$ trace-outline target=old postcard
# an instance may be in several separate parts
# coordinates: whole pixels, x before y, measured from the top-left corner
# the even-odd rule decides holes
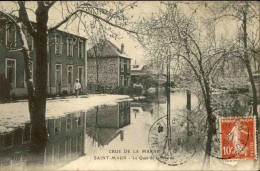
[[[0,6],[0,170],[259,170],[259,143],[260,81],[260,3],[255,1],[46,1],[1,1]]]

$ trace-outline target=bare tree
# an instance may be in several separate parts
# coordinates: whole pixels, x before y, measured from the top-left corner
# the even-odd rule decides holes
[[[259,3],[255,2],[250,2],[247,1],[243,2],[226,2],[212,6],[205,4],[207,8],[213,16],[208,21],[217,25],[220,20],[228,21],[233,20],[237,21],[240,26],[238,33],[236,37],[237,41],[243,42],[241,44],[237,44],[236,47],[237,51],[232,56],[237,57],[245,64],[246,69],[248,73],[249,80],[252,88],[253,98],[253,115],[257,117],[258,116],[257,107],[257,93],[255,83],[255,81],[253,77],[252,66],[253,63],[259,63],[259,59],[256,58],[259,48],[259,25],[254,23],[258,22],[259,12]]]
[[[202,24],[197,22],[197,21],[193,16],[196,12],[196,8],[190,17],[184,15],[178,7],[177,3],[171,2],[164,2],[166,11],[161,9],[157,16],[153,16],[147,19],[142,19],[136,29],[144,35],[139,35],[139,40],[146,49],[156,51],[160,51],[161,55],[158,56],[165,57],[166,63],[177,62],[182,64],[181,68],[185,74],[185,79],[190,81],[185,83],[188,88],[201,92],[205,108],[207,114],[206,121],[208,129],[207,130],[207,137],[205,159],[205,163],[209,164],[212,147],[212,139],[216,132],[216,117],[213,113],[214,110],[212,104],[212,84],[214,79],[213,75],[218,67],[224,59],[228,58],[233,51],[236,44],[236,42],[230,46],[225,46],[225,43],[220,44],[216,44],[213,36],[210,37],[203,33],[203,28]]]
[[[127,18],[124,13],[127,10],[135,6],[135,2],[128,3],[116,2],[72,2],[68,6],[68,2],[62,2],[59,4],[55,1],[48,1],[50,2],[42,1],[34,2],[35,9],[28,8],[27,3],[23,1],[19,1],[17,4],[17,9],[9,13],[8,12],[0,11],[3,17],[14,24],[18,30],[21,37],[23,46],[21,50],[24,56],[27,89],[29,98],[29,108],[32,130],[32,151],[38,151],[44,149],[47,138],[47,133],[45,121],[47,86],[47,61],[48,57],[47,50],[47,38],[49,34],[65,24],[68,25],[77,19],[81,23],[92,22],[92,27],[102,24],[105,29],[107,25],[118,28],[128,32],[134,33],[134,32],[125,28],[127,22]],[[23,27],[24,27],[32,37],[35,43],[36,59],[36,69],[35,73],[36,77],[35,82],[35,88],[33,87],[32,80],[30,77],[30,58],[28,48],[28,44],[24,36]],[[49,13],[50,9],[55,7],[56,8],[60,8],[62,13],[63,18],[53,26],[49,27],[48,26]],[[28,16],[32,13],[35,14],[36,22],[32,23]],[[9,15],[14,13],[18,10],[18,16]],[[63,11],[66,11],[67,15],[63,16]]]

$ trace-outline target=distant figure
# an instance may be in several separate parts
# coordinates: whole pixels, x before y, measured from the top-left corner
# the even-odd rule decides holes
[[[75,94],[78,99],[78,95],[81,88],[81,84],[79,83],[79,79],[77,79],[74,85]]]

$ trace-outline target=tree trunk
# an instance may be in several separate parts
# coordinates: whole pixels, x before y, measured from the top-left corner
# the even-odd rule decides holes
[[[208,124],[207,136],[206,149],[204,163],[207,169],[210,165],[210,158],[212,147],[212,141],[213,137],[216,133],[216,119],[214,115],[213,115],[211,103],[211,98],[210,87],[208,82],[207,79],[204,79],[204,83],[206,94],[206,98],[204,98],[206,108],[207,116],[207,126]]]
[[[37,25],[36,24],[37,32],[37,36],[34,37],[36,53],[36,77],[35,84],[36,82],[35,92],[35,96],[34,100],[35,108],[31,119],[32,133],[31,131],[32,140],[31,138],[32,144],[32,151],[38,153],[36,152],[41,152],[44,150],[47,140],[48,134],[47,136],[47,131],[45,121],[46,102],[47,88],[47,28],[48,14],[48,10],[42,6],[40,4],[38,8],[36,11],[36,15]]]
[[[243,13],[243,34],[244,50],[244,59],[247,70],[249,76],[249,80],[251,85],[253,96],[253,115],[257,117],[258,116],[257,107],[257,93],[253,76],[252,71],[250,64],[250,62],[248,54],[247,35],[247,16],[248,4],[246,3],[245,9]]]
[[[33,116],[35,106],[34,105],[34,92],[32,79],[30,73],[30,61],[29,50],[25,48],[23,48],[22,51],[24,57],[24,61],[25,65],[24,67],[26,79],[27,90],[28,96],[28,104],[30,116],[30,121],[32,118],[32,114]]]
[[[167,80],[166,89],[167,105],[167,136],[170,140],[171,138],[171,107],[170,92],[171,94],[170,89],[170,64],[169,59],[166,60],[168,61],[167,68]]]
[[[248,2],[245,2],[245,8],[243,12],[243,24],[242,22],[243,30],[243,34],[244,52],[244,60],[247,70],[249,76],[249,80],[251,85],[253,96],[253,114],[256,118],[256,130],[258,133],[259,128],[258,124],[259,122],[258,117],[257,104],[258,106],[257,97],[257,93],[254,80],[252,71],[248,54],[247,34],[247,17],[248,7]],[[254,160],[254,162],[253,167],[257,167],[258,160]],[[256,145],[257,147],[258,150],[259,144],[260,144],[258,140]],[[257,136],[254,138],[258,138],[258,136]]]
[[[96,74],[97,77],[96,82],[98,86],[99,83],[99,66],[97,56],[96,58],[96,72],[97,76]]]

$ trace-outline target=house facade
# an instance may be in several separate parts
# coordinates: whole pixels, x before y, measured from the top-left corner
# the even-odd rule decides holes
[[[70,94],[73,93],[73,85],[76,79],[79,79],[81,84],[83,88],[83,92],[86,91],[86,83],[85,79],[86,73],[86,39],[82,37],[71,34],[60,30],[56,30],[48,35],[47,49],[48,51],[48,65],[47,88],[48,94],[53,94],[51,95],[66,93]],[[15,27],[11,24],[1,19],[0,28],[0,75],[5,77],[11,85],[11,96],[26,96],[27,92],[25,78],[24,65],[24,61],[22,53],[18,49],[22,47],[19,35]],[[29,46],[31,61],[31,75],[34,81],[36,74],[35,75],[36,64],[36,58],[34,42],[32,37],[28,33],[26,29],[23,30],[27,38]]]
[[[87,81],[89,86],[94,86],[98,84],[102,86],[107,87],[113,88],[118,87],[130,86],[131,82],[130,74],[131,70],[130,66],[131,60],[131,58],[125,53],[124,52],[124,45],[122,44],[120,49],[112,43],[110,41],[104,40],[103,40],[87,51]]]

